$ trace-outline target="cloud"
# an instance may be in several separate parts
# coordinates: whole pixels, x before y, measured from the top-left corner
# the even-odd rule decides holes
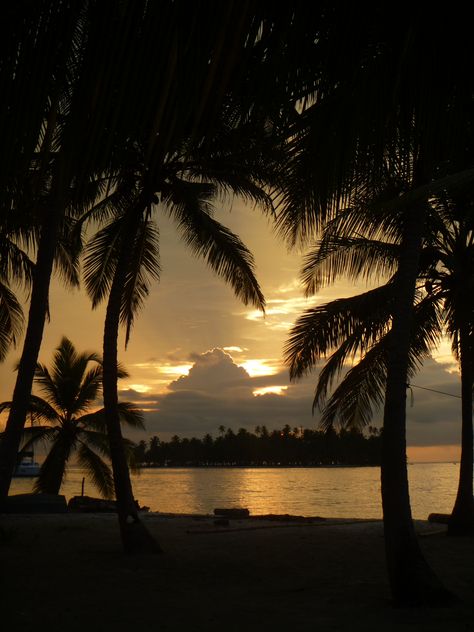
[[[425,362],[422,370],[412,380],[412,393],[408,392],[407,403],[407,435],[410,445],[427,445],[454,444],[460,442],[461,420],[460,377],[458,373],[453,372],[453,365],[449,363],[441,363],[430,358]]]
[[[156,434],[165,439],[174,434],[185,436],[201,436],[208,432],[216,434],[220,424],[236,430],[242,426],[251,431],[258,425],[266,425],[270,429],[283,426],[288,423],[293,426],[315,426],[315,420],[311,415],[311,394],[299,384],[290,386],[286,369],[271,375],[261,375],[253,377],[228,354],[223,349],[216,348],[192,357],[196,359],[188,374],[170,382],[167,393],[154,395],[129,389],[120,393],[120,398],[134,401],[144,409],[148,435]],[[254,391],[261,393],[256,397]]]
[[[248,381],[249,375],[244,368],[237,366],[230,355],[221,349],[216,348],[203,354],[194,356],[194,364],[190,369],[188,375],[183,375],[171,383],[168,388],[172,391],[183,390],[201,391],[214,393],[217,390],[222,391],[236,386],[240,387],[246,385]]]
[[[311,415],[313,394],[317,378],[317,370],[302,380],[290,384],[287,369],[281,368],[272,375],[251,375],[220,347],[201,354],[193,354],[194,362],[188,375],[183,375],[170,384],[166,393],[138,392],[130,389],[121,393],[121,398],[134,401],[144,408],[148,435],[158,434],[164,440],[175,434],[182,436],[201,436],[208,432],[216,435],[221,424],[236,431],[242,426],[251,431],[258,425],[266,425],[269,429],[280,428],[285,425],[318,428],[319,414]],[[456,395],[460,394],[459,375],[449,372],[452,366],[430,359],[425,362],[423,369],[413,378],[414,403],[410,406],[410,391],[407,392],[407,430],[408,444],[414,446],[458,444],[460,439],[460,399],[442,394],[424,390],[418,387],[428,388]],[[373,423],[381,425],[382,411],[375,411]]]

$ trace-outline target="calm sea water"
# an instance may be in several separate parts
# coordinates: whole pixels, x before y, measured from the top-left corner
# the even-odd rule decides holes
[[[147,505],[154,511],[185,513],[211,513],[215,507],[246,506],[252,514],[271,513],[285,513],[297,515],[336,517],[381,518],[380,483],[380,468],[361,467],[357,468],[217,468],[207,469],[167,468],[142,470],[141,474],[133,477],[134,493],[141,505]],[[452,463],[422,464],[409,465],[410,490],[413,518],[426,519],[430,512],[450,513],[453,505],[457,488],[459,465]],[[69,470],[62,492],[68,497],[81,494],[82,470],[74,467]],[[31,492],[32,479],[14,479],[10,493]],[[91,483],[86,480],[85,493],[92,496],[98,495]]]

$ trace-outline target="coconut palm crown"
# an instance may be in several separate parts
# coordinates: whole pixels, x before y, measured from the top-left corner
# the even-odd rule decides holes
[[[334,280],[344,271],[353,279],[379,273],[388,276],[388,281],[383,285],[356,296],[341,299],[307,310],[299,319],[291,332],[286,351],[292,377],[296,378],[311,370],[320,358],[327,359],[319,374],[313,406],[322,408],[321,426],[328,428],[338,421],[342,426],[363,426],[370,422],[374,409],[382,404],[387,372],[387,346],[392,336],[392,316],[396,299],[394,270],[400,245],[395,230],[391,231],[391,240],[386,238],[387,226],[382,230],[369,222],[355,232],[353,213],[348,211],[344,216],[330,223],[315,250],[308,255],[303,275],[309,294]],[[473,462],[472,397],[473,382],[474,266],[473,208],[469,194],[456,193],[455,197],[444,195],[432,199],[429,217],[429,229],[421,252],[414,308],[414,322],[409,353],[408,380],[412,377],[445,334],[451,339],[453,354],[459,362],[462,392],[462,447],[460,477],[457,497],[451,518],[449,531],[453,534],[474,532],[474,514],[472,470]],[[327,401],[327,395],[336,377],[341,374],[347,361],[357,355],[361,357],[345,375]],[[385,238],[375,239],[377,231],[385,234]]]
[[[103,496],[109,498],[114,496],[114,485],[111,469],[108,462],[109,448],[103,409],[92,411],[102,390],[102,359],[95,353],[87,352],[79,353],[69,339],[64,336],[55,351],[51,369],[38,363],[35,376],[35,383],[44,396],[32,395],[29,408],[30,425],[24,429],[22,450],[28,450],[41,443],[49,444],[50,449],[42,465],[35,486],[35,492],[58,494],[65,477],[68,463],[74,454],[80,466],[85,469],[92,482]],[[121,420],[134,428],[144,428],[142,414],[131,402],[120,402],[119,409]],[[131,464],[131,441],[123,440]],[[9,409],[12,402],[2,402],[0,406],[0,411]],[[126,377],[126,372],[120,368],[120,377]]]

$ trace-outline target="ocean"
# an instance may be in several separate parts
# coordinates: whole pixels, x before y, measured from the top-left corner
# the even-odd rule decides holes
[[[381,518],[380,471],[378,467],[323,467],[319,468],[169,468],[143,469],[140,474],[132,476],[135,496],[139,503],[155,511],[175,513],[211,513],[216,507],[247,507],[252,514],[274,513],[313,516],[353,518]],[[413,518],[425,520],[430,513],[450,513],[455,499],[460,464],[450,463],[419,463],[409,465],[410,494]],[[68,498],[81,494],[81,485],[84,474],[80,468],[71,466],[61,492]],[[32,491],[33,479],[13,479],[10,494]],[[85,479],[85,495],[99,496],[92,483]]]

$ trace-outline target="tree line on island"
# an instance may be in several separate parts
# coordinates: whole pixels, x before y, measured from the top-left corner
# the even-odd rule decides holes
[[[255,466],[262,467],[371,466],[380,465],[381,449],[381,434],[377,428],[369,425],[367,435],[356,429],[347,430],[341,429],[337,432],[332,428],[326,431],[290,427],[286,425],[281,429],[268,430],[265,425],[256,427],[253,433],[242,427],[235,432],[230,428],[220,427],[220,434],[215,439],[208,433],[202,438],[181,438],[176,434],[168,441],[161,440],[156,436],[151,437],[148,442],[143,440],[136,445],[133,451],[135,461],[142,467],[170,467]]]
[[[107,436],[120,531],[125,552],[160,552],[136,510],[121,425],[117,337],[123,325],[127,343],[138,311],[160,275],[159,221],[163,214],[171,217],[187,246],[233,289],[239,300],[263,310],[266,302],[255,276],[252,255],[238,237],[213,217],[213,204],[223,194],[238,195],[270,213],[282,238],[291,246],[311,247],[301,276],[310,295],[343,274],[352,279],[378,277],[384,285],[351,301],[333,302],[305,313],[292,330],[285,354],[293,380],[312,370],[321,357],[327,362],[319,378],[314,404],[324,408],[324,424],[356,428],[368,422],[374,404],[384,405],[381,450],[381,484],[388,574],[394,601],[404,606],[448,602],[451,596],[422,556],[411,517],[406,460],[406,384],[443,335],[448,333],[462,372],[462,453],[458,493],[449,526],[450,535],[474,533],[472,400],[474,344],[473,212],[474,188],[474,81],[471,69],[474,47],[469,20],[460,21],[455,10],[427,14],[423,5],[406,7],[384,3],[224,2],[189,3],[181,0],[119,2],[91,0],[23,0],[5,8],[0,41],[0,216],[0,360],[19,339],[25,321],[25,336],[0,449],[0,505],[5,504],[24,433],[45,323],[49,315],[49,286],[54,273],[72,287],[83,281],[93,307],[106,304],[100,372],[104,404],[100,430]],[[351,358],[360,359],[333,394],[329,394],[340,371]],[[30,307],[26,319],[15,291],[26,291]]]

